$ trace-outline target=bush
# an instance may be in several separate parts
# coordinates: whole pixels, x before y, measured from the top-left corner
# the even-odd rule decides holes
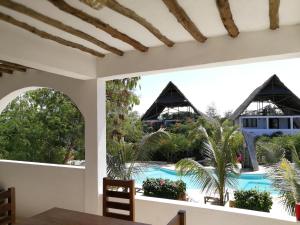
[[[235,191],[234,195],[235,199],[235,207],[238,208],[265,212],[269,212],[273,204],[272,199],[269,192],[260,192],[256,190],[249,190],[247,191]]]
[[[171,199],[179,199],[185,194],[186,190],[186,184],[182,181],[180,180],[176,181],[172,181],[168,179],[156,179],[150,178],[152,179],[147,178],[143,183],[143,187],[144,195],[154,197],[164,198]]]

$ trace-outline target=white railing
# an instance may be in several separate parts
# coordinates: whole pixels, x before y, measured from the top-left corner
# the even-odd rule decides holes
[[[80,211],[84,211],[85,196],[84,183],[85,171],[84,167],[67,166],[13,161],[5,160],[0,160],[0,186],[5,187],[12,186],[16,187],[17,213],[17,217],[29,217],[53,207],[60,207]],[[275,217],[271,214],[253,211],[213,206],[187,202],[146,197],[142,196],[136,196],[136,203],[135,207],[136,213],[136,221],[154,225],[165,225],[175,215],[178,210],[183,209],[187,210],[187,225],[198,225],[200,224],[209,225],[296,225],[294,217],[283,216],[279,215]],[[98,195],[98,200],[101,205],[102,197]]]
[[[136,201],[136,221],[142,222],[154,225],[166,225],[171,218],[181,209],[186,210],[187,214],[187,225],[258,225],[296,225],[296,221],[294,217],[277,215],[275,218],[272,214],[254,211],[231,208],[227,208],[219,206],[203,205],[196,203],[192,203],[181,201],[170,200],[146,197],[141,196],[137,196]]]
[[[5,188],[12,186],[16,187],[16,209],[18,217],[26,217],[31,216],[56,206],[80,211],[84,211],[84,174],[85,170],[84,167],[69,166],[38,163],[24,162],[5,160],[0,160],[0,187]]]

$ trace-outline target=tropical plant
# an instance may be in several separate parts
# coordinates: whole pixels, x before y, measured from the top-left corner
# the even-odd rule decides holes
[[[290,162],[292,159],[292,152],[296,150],[295,145],[295,138],[292,136],[284,135],[280,135],[282,136],[269,137],[271,136],[263,136],[258,138],[256,142],[257,158],[259,163],[262,164],[274,164],[280,162],[281,159],[284,158],[288,159]]]
[[[173,199],[177,200],[184,195],[185,195],[186,189],[186,185],[182,180],[172,181],[168,179],[164,179],[156,178],[158,179],[150,178],[152,179],[147,178],[143,183],[143,187],[144,193],[145,196],[149,196],[162,198]]]
[[[295,204],[296,202],[300,202],[300,163],[299,159],[294,159],[294,163],[289,162],[287,159],[283,158],[279,163],[274,166],[269,174],[272,181],[274,187],[279,193],[282,204],[285,206],[286,211],[292,215],[295,215]]]
[[[268,174],[272,182],[274,188],[278,191],[281,201],[287,212],[294,216],[295,212],[295,203],[300,201],[300,161],[298,156],[299,146],[299,135],[291,136],[284,136],[280,136],[268,137],[263,137],[259,139],[257,144],[258,148],[258,156],[263,157],[265,162],[271,164]]]
[[[126,163],[131,161],[137,157],[136,143],[140,141],[143,135],[141,122],[136,113],[132,112],[133,105],[139,105],[139,98],[134,92],[138,85],[139,77],[134,77],[132,78],[128,78],[116,80],[113,80],[106,82],[106,137],[107,159],[107,166],[108,176],[115,178],[121,178],[128,177],[128,172],[126,168]]]
[[[143,164],[137,163],[147,160],[152,151],[161,141],[170,138],[169,134],[161,129],[157,131],[146,135],[142,138],[140,142],[133,143],[129,142],[123,141],[125,140],[115,141],[113,145],[115,147],[109,151],[107,155],[107,173],[108,177],[115,179],[123,179],[125,180],[132,179],[134,175],[142,172],[144,168]]]
[[[194,160],[190,159],[181,159],[176,165],[177,171],[182,175],[188,175],[193,181],[199,185],[202,191],[213,193],[218,193],[220,201],[219,204],[224,206],[224,199],[226,191],[226,188],[234,188],[237,183],[238,168],[236,162],[237,164],[236,150],[232,146],[237,146],[236,142],[240,142],[240,136],[236,127],[230,125],[230,124],[227,120],[221,124],[216,121],[207,119],[201,119],[198,123],[202,125],[197,130],[200,136],[206,136],[206,141],[203,149],[207,158],[208,158],[209,162],[212,167],[206,167]],[[242,146],[243,142],[238,144]]]
[[[239,190],[241,191],[236,191],[234,192],[235,202],[235,207],[238,208],[266,212],[270,212],[273,202],[272,203],[272,198],[269,192],[260,192],[256,190]]]

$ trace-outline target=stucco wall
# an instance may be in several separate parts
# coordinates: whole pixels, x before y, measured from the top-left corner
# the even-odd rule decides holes
[[[196,203],[190,203],[179,201],[170,200],[138,196],[136,200],[136,221],[142,222],[154,225],[164,225],[181,209],[186,210],[187,214],[187,225],[261,225],[289,225],[296,224],[295,218],[293,217],[278,215],[275,219],[274,215],[266,213],[247,210],[219,207],[221,206],[200,205]]]
[[[85,171],[84,167],[79,167],[59,165],[12,161],[4,160],[0,160],[0,187],[5,188],[12,186],[16,188],[16,203],[17,217],[19,218],[31,216],[53,207],[59,207],[71,209],[79,211],[84,211],[84,175]]]

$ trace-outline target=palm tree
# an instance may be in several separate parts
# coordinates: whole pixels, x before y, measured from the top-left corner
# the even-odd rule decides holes
[[[176,169],[182,175],[188,175],[196,183],[201,187],[202,192],[211,192],[218,193],[220,202],[219,203],[220,205],[224,205],[224,199],[226,188],[235,188],[237,181],[238,168],[237,167],[236,146],[242,146],[243,142],[241,138],[241,134],[237,131],[237,128],[230,125],[228,121],[226,121],[221,124],[215,121],[206,120],[199,121],[200,125],[197,130],[199,136],[206,137],[206,140],[203,149],[212,167],[206,167],[191,159],[181,159],[176,165]],[[195,131],[193,131],[194,135],[195,137]]]
[[[294,215],[295,215],[295,203],[300,202],[300,163],[299,159],[295,160],[294,158],[294,163],[289,162],[287,159],[283,158],[271,171],[270,176],[273,182],[273,185],[275,188],[279,193],[281,200],[282,203],[289,214]]]
[[[144,170],[144,165],[136,163],[139,161],[146,161],[151,153],[151,150],[155,148],[162,140],[170,139],[170,134],[162,129],[157,131],[146,135],[142,138],[140,142],[136,143],[127,142],[123,140],[118,141],[114,141],[113,147],[110,151],[107,155],[107,173],[108,177],[115,179],[121,179],[125,180],[132,179],[133,175],[136,175]]]
[[[270,169],[268,173],[269,178],[272,180],[273,187],[278,191],[281,202],[284,207],[289,214],[295,215],[295,203],[300,202],[300,162],[298,154],[296,148],[295,144],[292,138],[287,136],[280,137],[275,137],[278,139],[265,138],[262,140],[258,140],[257,146],[260,148],[260,156],[263,156],[267,163],[271,164]],[[286,153],[290,153],[291,157],[289,157],[292,162],[289,161],[286,157]]]

